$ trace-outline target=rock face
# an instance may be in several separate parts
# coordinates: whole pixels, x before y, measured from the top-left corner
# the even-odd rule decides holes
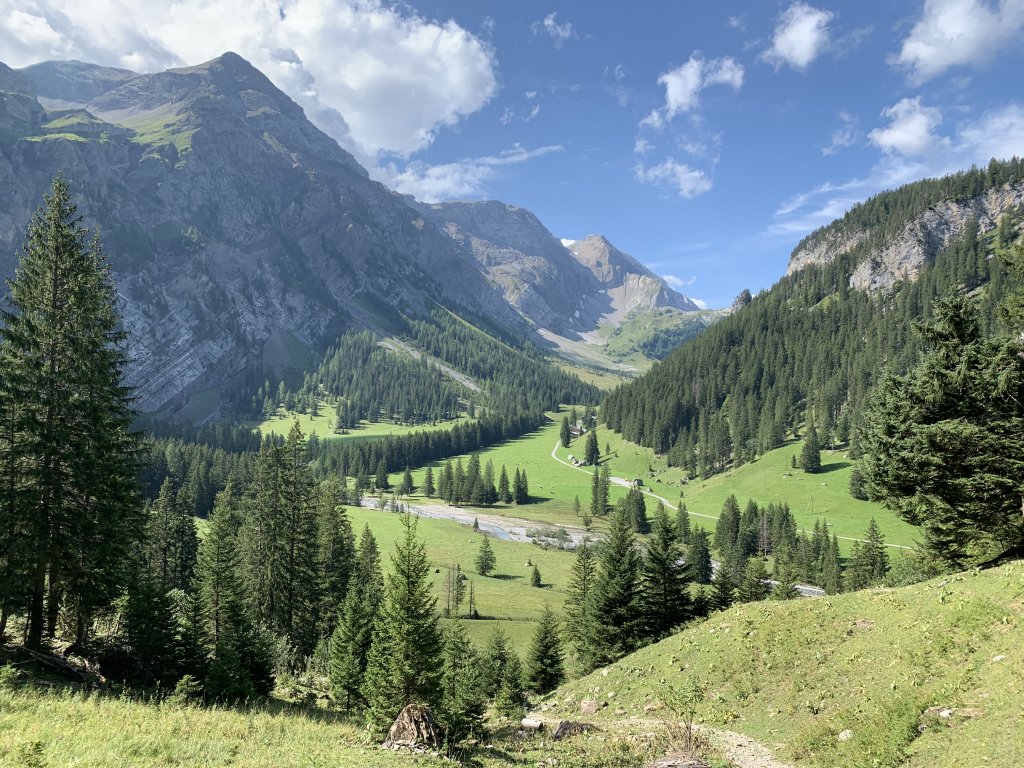
[[[1024,185],[1008,184],[969,200],[947,200],[931,206],[906,224],[898,233],[888,239],[857,264],[850,279],[851,287],[867,291],[887,291],[900,281],[915,280],[923,266],[933,260],[938,253],[965,233],[972,222],[976,221],[982,233],[995,229],[1002,215],[1024,204]],[[848,232],[838,228],[827,228],[793,253],[788,268],[790,274],[810,264],[828,263],[871,238],[871,230],[865,229]]]
[[[245,366],[263,363],[264,347],[322,349],[346,326],[389,329],[396,310],[420,316],[437,304],[470,311],[523,335],[527,326],[481,272],[468,268],[465,254],[403,198],[370,178],[351,156],[310,123],[298,106],[241,57],[229,53],[203,65],[147,75],[71,62],[51,62],[16,71],[0,64],[0,226],[0,277],[11,277],[30,214],[58,171],[65,174],[87,224],[100,226],[116,280],[122,316],[130,335],[128,380],[137,388],[139,408],[150,411],[173,407],[197,389],[229,379]]]
[[[430,204],[418,206],[424,215],[457,244],[502,291],[505,298],[533,326],[566,338],[578,338],[580,334],[595,330],[602,323],[620,324],[631,311],[670,307],[695,312],[699,307],[629,255],[618,250],[602,236],[594,235],[578,241],[558,241],[530,211],[497,201]]]

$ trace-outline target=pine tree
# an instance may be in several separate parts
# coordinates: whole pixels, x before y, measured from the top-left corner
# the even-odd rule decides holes
[[[500,688],[510,654],[513,653],[509,645],[508,637],[500,626],[496,626],[489,637],[481,661],[481,679],[482,689],[487,697],[492,699],[496,697]]]
[[[789,600],[796,599],[799,595],[792,573],[792,571],[788,564],[784,564],[778,568],[777,582],[772,588],[770,592],[771,599],[778,600]]]
[[[714,548],[725,556],[734,549],[739,539],[740,527],[740,508],[735,495],[730,495],[723,504],[722,511],[716,523],[714,538]]]
[[[314,579],[319,583],[318,593],[319,601],[316,612],[317,638],[329,638],[333,631],[344,601],[355,565],[355,544],[350,522],[343,504],[344,493],[339,480],[332,476],[323,481],[317,490],[316,504],[317,510],[317,548]]]
[[[144,535],[146,567],[160,589],[165,592],[175,589],[189,590],[198,550],[198,537],[193,517],[179,500],[179,495],[172,480],[169,476],[162,485],[158,497],[151,507]]]
[[[584,457],[584,463],[590,466],[597,466],[600,456],[596,430],[591,430],[587,435],[585,442]]]
[[[677,529],[670,520],[663,504],[659,502],[655,512],[653,529],[643,558],[641,603],[643,610],[645,633],[654,638],[663,637],[687,618],[690,601]]]
[[[115,289],[99,239],[82,227],[66,182],[59,176],[29,225],[24,251],[10,286],[10,310],[0,314],[0,464],[0,489],[17,488],[4,512],[8,517],[0,534],[0,563],[10,563],[0,574],[0,602],[5,610],[12,599],[28,605],[27,647],[40,648],[44,634],[53,635],[62,603],[75,607],[76,640],[84,641],[94,610],[108,603],[126,585],[132,560],[129,553],[142,534],[143,520],[137,481],[138,441],[130,426],[134,417],[131,390],[123,385],[126,334],[118,329]],[[15,599],[8,592],[16,587],[24,590]]]
[[[769,586],[767,582],[768,576],[764,562],[760,557],[753,557],[748,560],[738,592],[737,597],[740,602],[752,602],[764,600],[768,596]]]
[[[482,727],[486,698],[483,688],[479,658],[462,623],[457,620],[448,623],[444,635],[440,701],[436,717],[445,734],[445,740],[450,748],[456,743],[470,736]]]
[[[582,674],[586,674],[596,666],[598,634],[601,630],[595,614],[595,601],[594,586],[597,576],[597,561],[589,545],[584,541],[577,549],[564,606],[565,614],[565,633],[569,643],[573,647],[577,664]]]
[[[532,569],[531,576],[531,586],[538,588],[542,588],[542,583],[540,571],[535,564]]]
[[[497,713],[505,717],[516,720],[520,717],[524,709],[523,672],[521,660],[515,650],[510,647],[508,651],[507,659],[503,670],[499,687],[495,697],[494,706]]]
[[[867,494],[866,483],[862,472],[860,468],[856,466],[851,471],[849,483],[849,490],[852,497],[859,500],[867,500]]]
[[[502,465],[498,485],[498,497],[501,503],[508,504],[514,500],[510,489],[508,474],[505,465]]]
[[[712,584],[713,590],[711,598],[711,603],[713,608],[720,611],[729,608],[735,600],[735,588],[732,575],[728,563],[723,561],[720,565],[713,577]]]
[[[684,545],[689,545],[691,538],[691,525],[688,512],[687,507],[684,501],[680,498],[677,514],[677,530],[679,534],[679,540]]]
[[[812,422],[808,429],[800,455],[799,466],[806,472],[813,473],[819,471],[821,467],[820,446],[818,434],[815,426]]]
[[[485,577],[490,575],[494,570],[496,563],[496,558],[491,547],[488,537],[484,536],[482,539],[475,562],[475,566],[478,574]]]
[[[526,665],[527,685],[536,694],[545,694],[555,689],[565,680],[564,659],[556,614],[546,605],[534,633]]]
[[[350,710],[362,701],[362,690],[373,633],[375,609],[372,585],[362,581],[359,574],[355,573],[348,588],[338,621],[331,636],[329,648],[329,676],[332,695],[337,701],[344,700],[346,709]]]
[[[705,585],[711,583],[713,571],[710,550],[710,536],[702,527],[698,527],[693,534],[686,561],[689,571],[689,578],[695,583]]]
[[[570,427],[568,417],[563,417],[560,430],[560,440],[563,447],[567,449],[570,447],[571,438]]]
[[[374,484],[378,492],[383,492],[389,490],[391,486],[387,469],[387,465],[383,456],[382,456],[376,469]]]
[[[600,552],[598,574],[594,584],[594,614],[602,629],[597,639],[599,663],[611,662],[635,649],[640,635],[640,581],[641,559],[636,549],[633,530],[633,522],[621,511],[616,511],[612,517],[607,537]]]
[[[414,484],[412,474],[409,466],[406,465],[402,480],[398,488],[398,495],[408,497],[413,493],[416,487]]]
[[[423,542],[417,537],[416,518],[404,513],[401,518],[403,532],[392,556],[392,571],[387,577],[384,600],[379,610],[362,690],[368,703],[367,718],[372,729],[378,733],[388,728],[405,705],[414,702],[434,707],[438,702],[438,687],[441,668],[441,638],[435,613],[436,597],[432,595],[429,579],[430,567]]]
[[[433,498],[437,492],[436,487],[435,489],[433,470],[432,466],[428,465],[426,470],[423,487],[423,492],[427,498]]]

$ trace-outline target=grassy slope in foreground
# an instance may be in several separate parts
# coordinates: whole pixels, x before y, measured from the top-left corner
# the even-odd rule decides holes
[[[744,733],[779,751],[781,756],[800,765],[938,768],[959,766],[1020,766],[1024,758],[1024,561],[999,568],[944,577],[902,589],[882,589],[805,601],[752,603],[733,608],[555,692],[547,700],[558,704],[551,716],[578,711],[580,699],[590,698],[609,701],[600,718],[611,717],[611,710],[623,706],[630,717],[658,717],[644,711],[644,705],[659,702],[667,689],[678,689],[695,675],[706,687],[707,695],[697,715],[706,724]],[[922,716],[932,706],[953,708],[952,717]],[[853,733],[847,741],[838,738],[846,729]]]

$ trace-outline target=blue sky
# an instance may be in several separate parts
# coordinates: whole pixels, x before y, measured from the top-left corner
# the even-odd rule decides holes
[[[289,0],[255,3],[238,0],[179,0],[172,2],[1,0],[0,59],[16,67],[47,58],[78,58],[148,71],[206,60],[229,48],[252,60],[379,178],[402,191],[427,199],[494,198],[532,209],[556,236],[574,238],[599,232],[710,306],[726,306],[742,288],[766,288],[784,272],[790,251],[802,236],[879,189],[1024,152],[1024,98],[1020,74],[1024,58],[1024,0],[929,0],[925,2],[637,2],[629,3],[557,2],[482,3],[477,0],[417,0],[403,5],[370,0]]]

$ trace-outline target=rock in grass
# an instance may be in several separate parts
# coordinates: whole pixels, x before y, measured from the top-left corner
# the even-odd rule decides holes
[[[403,709],[390,729],[386,739],[382,746],[387,749],[400,749],[404,748],[415,749],[424,747],[439,748],[441,742],[439,734],[433,720],[431,709],[427,706],[412,703],[408,705]]]

